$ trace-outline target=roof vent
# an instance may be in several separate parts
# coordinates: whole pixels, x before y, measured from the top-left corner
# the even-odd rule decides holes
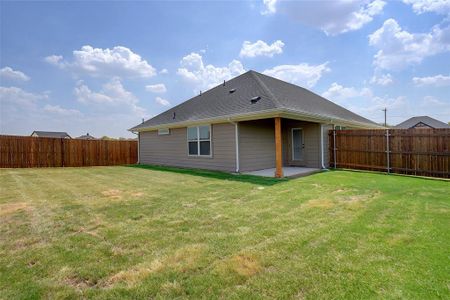
[[[173,119],[177,118],[176,117],[176,112],[173,112]]]
[[[226,82],[226,81],[224,79],[223,84],[224,87]]]
[[[258,102],[261,98],[262,97],[259,96],[251,98],[251,104],[254,104]]]
[[[235,92],[237,90],[235,89],[230,89],[229,92],[231,94]]]

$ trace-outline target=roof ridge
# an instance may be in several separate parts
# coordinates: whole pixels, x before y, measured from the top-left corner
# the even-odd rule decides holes
[[[259,84],[271,97],[272,102],[274,102],[275,107],[277,108],[281,108],[284,106],[282,106],[277,98],[267,86],[259,77],[258,74],[260,74],[252,70],[248,72],[256,79],[256,80]]]

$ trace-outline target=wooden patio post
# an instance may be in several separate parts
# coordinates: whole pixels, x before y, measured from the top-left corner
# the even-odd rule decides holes
[[[282,141],[281,122],[281,118],[279,117],[275,117],[275,146],[276,166],[275,177],[280,178],[284,177],[283,176],[282,163]]]

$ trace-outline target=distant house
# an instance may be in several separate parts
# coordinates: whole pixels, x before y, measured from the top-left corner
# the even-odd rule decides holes
[[[292,167],[325,168],[329,166],[328,149],[328,130],[336,126],[350,128],[384,128],[379,125],[340,106],[308,90],[254,71],[249,71],[196,96],[130,129],[138,133],[139,159],[140,164],[149,164],[217,170],[232,172],[274,171],[276,177],[283,177],[283,166],[287,170]]]
[[[77,139],[92,140],[96,140],[98,139],[92,136],[88,133],[85,135],[84,135],[77,137]]]
[[[71,139],[71,137],[68,133],[64,132],[60,132],[44,131],[33,131],[31,135],[33,137],[38,137],[57,138],[62,138]]]
[[[449,125],[445,123],[435,119],[428,116],[417,116],[409,119],[399,124],[394,127],[396,129],[429,129],[450,128],[450,126]]]

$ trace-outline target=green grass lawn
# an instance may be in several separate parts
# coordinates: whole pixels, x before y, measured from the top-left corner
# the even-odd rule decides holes
[[[361,172],[331,171],[291,180],[280,180],[206,172],[158,168],[118,167],[94,167],[90,168],[16,169],[0,169],[0,298],[133,298],[138,299],[161,298],[232,298],[236,299],[281,298],[417,298],[450,298],[450,182]]]

